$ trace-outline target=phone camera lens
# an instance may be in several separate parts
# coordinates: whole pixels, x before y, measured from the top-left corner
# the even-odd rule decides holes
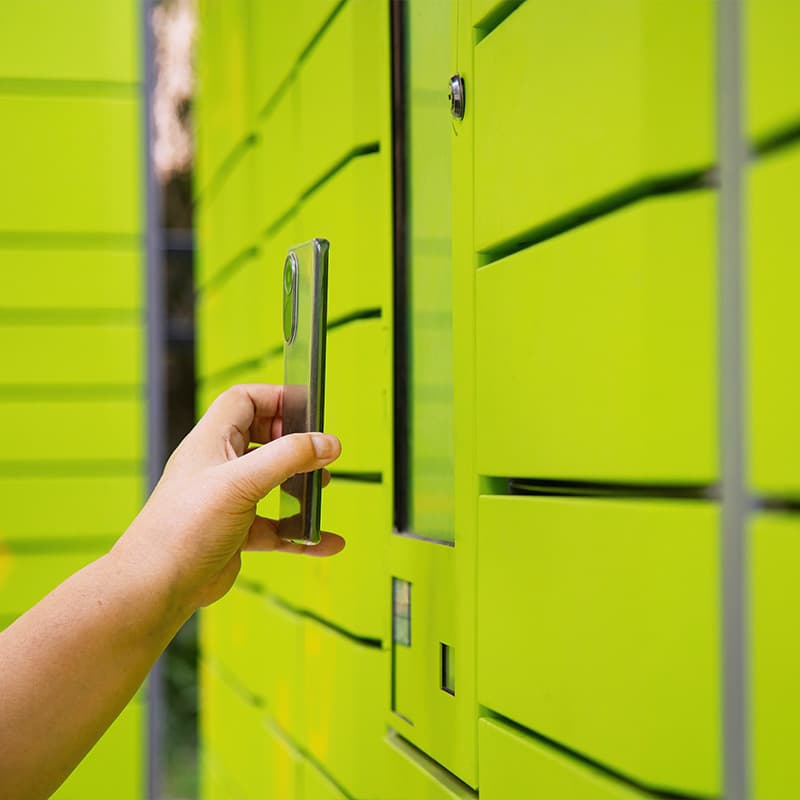
[[[290,344],[294,340],[296,329],[297,278],[298,268],[296,256],[291,251],[285,261],[284,267],[283,284],[284,295],[283,302],[283,326],[285,343]]]
[[[294,277],[295,273],[293,260],[290,255],[285,261],[284,274],[284,290],[287,295],[291,295],[294,288]]]

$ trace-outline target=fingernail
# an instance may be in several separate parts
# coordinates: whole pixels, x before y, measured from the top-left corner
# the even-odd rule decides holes
[[[311,439],[315,454],[317,458],[322,459],[326,458],[332,455],[334,450],[333,438],[322,434],[312,434]]]

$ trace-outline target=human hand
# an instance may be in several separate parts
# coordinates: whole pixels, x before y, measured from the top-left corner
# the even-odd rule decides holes
[[[323,533],[321,543],[312,547],[280,540],[276,521],[256,516],[256,503],[292,475],[322,468],[340,456],[341,447],[337,437],[317,433],[281,435],[281,410],[283,390],[280,386],[255,384],[235,386],[219,396],[168,460],[163,475],[144,508],[109,554],[129,566],[137,564],[168,581],[173,602],[187,614],[222,597],[231,587],[240,569],[242,550],[277,550],[312,556],[331,556],[344,548],[344,540],[335,534]],[[251,442],[263,445],[250,450]]]

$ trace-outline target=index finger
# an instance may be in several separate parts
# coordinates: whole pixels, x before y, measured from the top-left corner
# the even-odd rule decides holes
[[[266,443],[272,439],[274,421],[281,413],[283,398],[283,386],[266,384],[240,384],[230,388],[216,398],[198,424],[196,430],[208,447],[209,456],[220,457],[223,461],[245,453],[250,442]]]

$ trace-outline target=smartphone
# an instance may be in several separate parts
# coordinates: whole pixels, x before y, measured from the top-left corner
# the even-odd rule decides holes
[[[282,434],[323,430],[326,333],[327,321],[327,282],[329,243],[326,239],[317,238],[289,249],[284,263],[282,281],[284,352],[284,387],[282,417]],[[320,523],[322,471],[294,475],[281,485],[280,493],[278,534],[282,538],[311,546],[320,542]]]

